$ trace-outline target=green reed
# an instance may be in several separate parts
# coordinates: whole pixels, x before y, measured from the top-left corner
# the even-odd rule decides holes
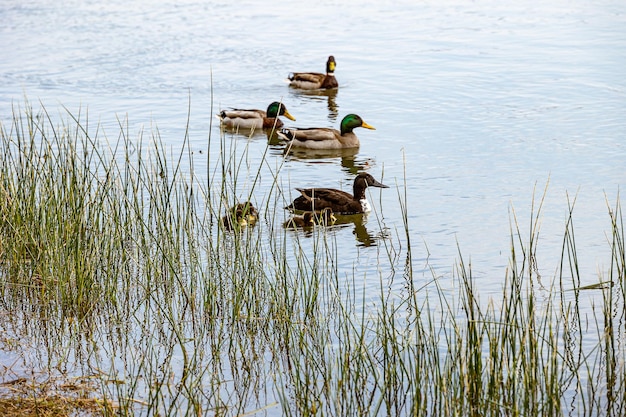
[[[405,229],[383,241],[382,255],[397,267],[367,278],[338,268],[338,246],[331,229],[316,227],[310,238],[282,228],[275,213],[282,207],[279,161],[273,168],[264,156],[272,184],[260,195],[261,168],[251,163],[246,145],[223,134],[215,144],[209,135],[206,154],[190,150],[188,126],[180,150],[167,152],[157,127],[131,137],[127,120],[120,120],[115,141],[104,136],[100,126],[91,125],[87,114],[70,115],[61,123],[43,109],[36,114],[28,107],[14,110],[12,123],[2,127],[0,148],[0,302],[5,335],[0,341],[3,351],[22,351],[26,362],[47,374],[70,378],[77,374],[96,382],[97,388],[86,395],[99,399],[104,415],[239,415],[256,412],[287,416],[358,415],[624,415],[625,393],[624,309],[626,273],[623,218],[619,201],[609,211],[610,236],[606,245],[611,264],[595,286],[581,287],[573,222],[574,202],[570,202],[558,275],[551,279],[540,275],[537,254],[543,198],[533,204],[528,226],[512,212],[510,264],[504,272],[501,298],[484,300],[459,247],[458,262],[450,277],[439,276],[427,266],[420,277],[412,258],[416,248],[407,218],[406,189],[398,194]],[[228,231],[220,219],[229,206],[248,200],[261,210],[257,226]],[[581,296],[598,294],[591,318],[581,312]],[[377,296],[364,288],[365,280],[379,282]],[[43,350],[45,359],[36,362],[30,352]],[[207,163],[207,171],[195,173],[197,162]],[[38,397],[27,388],[22,395]]]

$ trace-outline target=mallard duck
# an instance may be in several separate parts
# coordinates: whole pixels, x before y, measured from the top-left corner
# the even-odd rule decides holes
[[[256,209],[249,201],[244,203],[240,203],[229,209],[222,219],[223,224],[227,230],[233,230],[247,226],[253,226],[258,219],[258,214]]]
[[[361,117],[355,114],[349,114],[342,119],[339,130],[331,128],[304,128],[282,129],[278,132],[278,136],[285,140],[289,141],[291,147],[298,147],[312,149],[331,149],[356,148],[360,146],[359,139],[353,131],[355,128],[360,127],[375,130],[375,128],[363,121]]]
[[[372,186],[382,188],[389,188],[389,187],[375,180],[373,176],[367,173],[361,173],[354,179],[353,191],[353,195],[341,190],[326,188],[310,188],[306,189],[296,188],[302,194],[294,200],[293,203],[285,208],[290,210],[307,211],[323,210],[327,208],[331,209],[333,213],[348,214],[366,213],[372,210],[366,198],[365,191],[368,186]]]
[[[234,128],[253,129],[265,129],[278,128],[283,126],[283,122],[277,116],[284,116],[291,120],[296,120],[287,110],[284,104],[277,102],[273,102],[268,107],[266,111],[255,109],[238,109],[222,110],[217,116],[223,126]]]
[[[290,73],[288,77],[291,87],[308,90],[323,89],[332,89],[338,87],[338,83],[334,75],[334,71],[336,66],[336,62],[333,56],[329,56],[326,65],[326,74],[311,72],[298,72]]]

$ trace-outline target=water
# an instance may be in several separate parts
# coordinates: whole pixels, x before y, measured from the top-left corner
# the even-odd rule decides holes
[[[380,252],[380,236],[403,234],[399,194],[407,190],[408,217],[416,270],[428,280],[433,270],[445,280],[451,276],[458,259],[457,244],[484,293],[498,297],[508,262],[513,208],[525,234],[528,227],[533,199],[537,207],[545,188],[537,264],[546,277],[555,275],[570,202],[575,200],[574,217],[582,285],[595,283],[610,261],[608,205],[613,206],[626,181],[626,77],[626,3],[619,1],[530,1],[514,4],[491,1],[320,1],[315,8],[282,3],[194,1],[107,2],[39,0],[22,4],[0,1],[0,50],[0,120],[6,122],[26,97],[37,108],[40,102],[53,114],[88,110],[91,121],[100,123],[107,134],[117,135],[118,118],[128,119],[132,135],[157,124],[164,143],[174,151],[182,146],[188,115],[192,150],[206,150],[208,135],[220,135],[213,113],[227,106],[264,108],[272,101],[282,99],[296,119],[295,126],[335,126],[346,113],[357,113],[378,130],[357,130],[362,143],[358,153],[323,159],[298,154],[288,158],[280,174],[285,191],[308,186],[330,186],[350,190],[354,173],[365,169],[392,188],[369,191],[376,210],[365,226],[368,234],[359,239],[353,226],[334,230],[346,270],[374,273],[402,264],[388,265]],[[323,71],[328,54],[337,57],[337,77],[341,86],[336,95],[309,95],[290,90],[284,80],[290,71],[307,70]],[[257,135],[250,142],[253,169],[266,147],[266,137]],[[262,181],[255,194],[260,201],[270,184]],[[278,164],[282,150],[273,147],[269,159]],[[235,136],[243,145],[249,139]],[[377,278],[370,286],[377,292]],[[295,194],[283,196],[288,202]]]

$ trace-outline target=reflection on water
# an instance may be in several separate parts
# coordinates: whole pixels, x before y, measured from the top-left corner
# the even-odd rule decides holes
[[[278,137],[275,129],[248,128],[241,127],[237,126],[232,127],[223,125],[220,126],[221,132],[248,139],[265,137],[270,145],[279,145],[282,141]]]
[[[315,149],[282,147],[282,151],[288,161],[305,161],[312,164],[321,164],[334,163],[334,160],[340,159],[341,166],[344,171],[352,175],[356,175],[361,172],[368,170],[375,165],[375,159],[364,157],[358,157],[359,153],[359,148],[338,149]]]
[[[389,237],[388,230],[382,230],[376,233],[370,232],[366,226],[368,217],[368,214],[358,214],[346,215],[334,214],[334,218],[331,224],[320,224],[310,217],[310,213],[306,212],[301,214],[294,214],[284,222],[283,227],[296,233],[301,232],[306,237],[312,237],[314,232],[315,228],[325,227],[328,231],[346,228],[354,226],[353,233],[357,241],[357,246],[369,247],[376,245],[378,240]]]
[[[325,90],[294,90],[292,94],[304,97],[310,98],[311,101],[323,101],[326,97],[328,112],[328,119],[332,122],[336,122],[338,118],[338,111],[339,107],[336,101],[337,96],[339,89],[335,89]]]
[[[366,226],[369,214],[354,214],[352,215],[336,215],[337,219],[335,225],[341,226],[342,225],[354,225],[353,233],[358,243],[357,245],[367,247],[376,245],[378,240],[388,237],[388,231],[382,230],[377,233],[371,233]]]

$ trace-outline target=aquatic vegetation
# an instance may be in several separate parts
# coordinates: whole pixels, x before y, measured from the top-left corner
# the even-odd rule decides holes
[[[557,275],[538,277],[537,246],[542,205],[534,206],[528,226],[512,212],[510,263],[503,275],[501,298],[485,300],[459,248],[458,263],[450,277],[416,271],[405,199],[400,193],[404,230],[382,241],[381,256],[396,257],[398,268],[368,277],[380,290],[367,293],[358,270],[340,270],[340,251],[331,227],[314,227],[308,236],[282,228],[279,171],[267,195],[256,194],[258,175],[244,185],[245,151],[234,151],[228,137],[220,136],[219,153],[193,153],[186,142],[177,155],[168,155],[156,129],[149,138],[130,138],[127,124],[121,120],[117,142],[111,142],[80,113],[59,124],[43,109],[37,114],[29,107],[15,110],[12,123],[0,131],[0,359],[0,383],[26,378],[19,398],[7,385],[0,385],[0,399],[33,398],[44,383],[52,378],[90,380],[89,398],[96,400],[103,415],[244,415],[264,412],[270,415],[482,415],[625,415],[626,385],[624,333],[626,288],[626,256],[623,217],[619,200],[609,207],[607,219],[611,232],[607,244],[608,265],[595,286],[581,285],[573,223],[574,204],[570,203],[570,219],[564,227],[563,250]],[[246,200],[259,210],[256,225],[232,234],[222,220],[224,208]],[[194,171],[198,158],[214,158],[203,173]],[[593,305],[581,315],[582,304],[594,294]]]

